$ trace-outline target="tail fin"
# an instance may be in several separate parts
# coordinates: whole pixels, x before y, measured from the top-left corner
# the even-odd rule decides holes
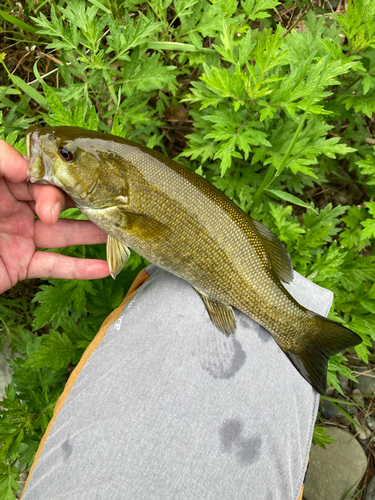
[[[318,392],[324,395],[327,388],[327,373],[328,361],[330,357],[344,350],[359,344],[363,341],[357,334],[337,323],[316,314],[313,316],[311,325],[308,332],[303,335],[299,340],[299,346],[294,352],[288,351],[284,351],[293,364],[301,374],[313,387]]]

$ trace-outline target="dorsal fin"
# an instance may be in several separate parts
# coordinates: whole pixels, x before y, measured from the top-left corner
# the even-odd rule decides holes
[[[272,268],[282,282],[289,283],[293,280],[293,268],[290,256],[287,250],[283,244],[273,233],[264,226],[252,218],[252,221],[263,244]]]

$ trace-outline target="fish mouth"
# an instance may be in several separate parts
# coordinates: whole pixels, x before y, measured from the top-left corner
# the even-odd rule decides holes
[[[39,130],[32,126],[26,133],[26,145],[28,166],[27,171],[27,180],[32,183],[43,184],[54,184],[52,176],[53,176],[52,165],[51,159],[46,155],[40,147],[39,140]]]

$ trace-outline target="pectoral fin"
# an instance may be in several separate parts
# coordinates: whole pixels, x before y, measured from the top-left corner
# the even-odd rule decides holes
[[[106,251],[107,251],[107,260],[109,265],[110,271],[111,276],[115,279],[126,263],[130,256],[130,252],[128,248],[122,243],[116,239],[108,235]]]
[[[231,306],[227,306],[220,302],[214,300],[210,298],[206,295],[194,288],[204,303],[210,318],[213,324],[223,333],[228,336],[236,332],[236,321],[233,309]]]
[[[135,236],[143,239],[147,241],[152,241],[167,237],[170,233],[170,229],[160,222],[152,218],[145,215],[126,211],[119,208],[122,215],[122,228],[127,232]]]

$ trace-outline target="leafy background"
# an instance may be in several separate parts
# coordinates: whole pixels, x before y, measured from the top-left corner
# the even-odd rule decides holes
[[[310,280],[333,291],[336,296],[329,317],[356,331],[364,340],[354,351],[331,357],[328,379],[331,387],[321,401],[342,402],[338,376],[354,380],[360,366],[373,367],[375,331],[375,271],[374,260],[375,218],[375,1],[359,0],[343,3],[264,0],[152,0],[146,3],[136,0],[94,0],[48,1],[27,0],[23,3],[0,1],[1,34],[0,83],[1,136],[25,154],[25,130],[31,125],[73,125],[111,133],[142,143],[184,163],[218,187],[243,209],[272,230],[289,249],[295,269]],[[0,498],[13,499],[19,488],[20,475],[30,468],[36,450],[69,375],[105,318],[122,300],[135,275],[146,263],[134,253],[115,282],[110,278],[95,281],[35,280],[21,283],[0,297],[1,345],[11,347],[10,365],[14,373],[0,412]],[[68,255],[105,259],[105,245],[71,247],[55,250]],[[355,433],[373,410],[374,399],[370,394],[355,421],[344,409],[340,410]],[[325,446],[331,441],[326,432],[325,421],[319,413],[313,442]],[[363,444],[368,454],[369,468],[360,487],[365,486],[373,472],[373,446],[370,438]],[[68,210],[63,217],[80,218],[78,210]],[[344,396],[353,405],[350,393]]]

